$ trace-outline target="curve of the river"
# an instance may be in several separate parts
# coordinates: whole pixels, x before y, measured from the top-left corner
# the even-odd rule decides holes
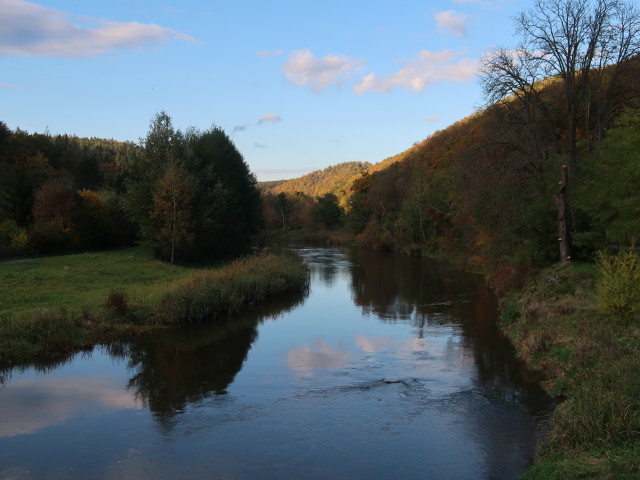
[[[4,386],[0,386],[0,479],[164,479],[187,478],[253,479],[516,479],[531,462],[539,424],[551,404],[514,358],[512,348],[496,329],[497,304],[482,279],[430,260],[344,249],[298,248],[312,269],[309,295],[278,300],[251,313],[229,319],[224,325],[183,329],[95,348],[91,353],[78,354],[57,365],[24,366],[7,373]]]

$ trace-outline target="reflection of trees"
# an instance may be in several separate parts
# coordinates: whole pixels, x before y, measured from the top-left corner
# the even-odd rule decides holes
[[[186,404],[198,401],[210,395],[223,393],[239,371],[257,334],[256,323],[244,323],[208,327],[191,328],[140,339],[129,346],[129,367],[138,370],[129,381],[128,387],[153,413],[162,418],[172,415],[184,409]]]
[[[358,250],[353,252],[354,258],[351,270],[352,276],[352,290],[354,302],[367,312],[375,314],[385,321],[409,321],[417,327],[440,323],[443,312],[449,313],[449,307],[457,307],[461,297],[466,297],[476,281],[474,277],[460,272],[442,263],[418,257],[411,257],[396,255],[381,255],[368,251]]]
[[[275,317],[299,304],[304,298],[298,296],[272,302],[249,313],[234,316],[221,324],[193,326],[160,333],[156,335],[136,338],[126,342],[117,342],[108,346],[111,355],[129,358],[129,367],[137,372],[129,379],[128,387],[161,421],[183,410],[187,405],[212,395],[223,394],[239,372],[257,335],[257,326],[265,319]]]
[[[319,263],[314,265],[314,274],[318,275],[323,284],[329,287],[333,285],[337,274],[339,270],[335,264],[336,263]]]
[[[13,373],[27,371],[28,369],[32,369],[37,372],[44,375],[64,366],[72,361],[79,355],[90,355],[90,348],[75,354],[71,353],[51,358],[43,357],[35,357],[25,362],[16,364],[10,367],[0,369],[0,388],[11,381]]]
[[[524,371],[514,357],[513,349],[508,340],[501,335],[497,327],[497,303],[482,277],[457,270],[445,263],[422,258],[393,255],[382,255],[364,250],[355,250],[351,268],[352,278],[352,293],[355,303],[369,313],[376,314],[383,322],[407,322],[416,328],[418,337],[423,337],[426,327],[448,324],[454,325],[461,336],[460,343],[454,341],[449,348],[462,350],[473,355],[477,371],[476,380],[478,386],[502,398],[513,398],[516,385],[520,385]]]
[[[473,390],[483,398],[490,398],[491,404],[502,402],[506,405],[521,404],[534,416],[551,409],[551,402],[514,356],[513,347],[497,328],[497,306],[494,296],[481,277],[458,271],[445,264],[425,259],[395,255],[381,255],[359,249],[353,253],[352,278],[352,292],[355,303],[385,322],[406,322],[415,327],[419,338],[429,334],[427,327],[451,325],[455,331],[447,343],[445,355],[453,357],[472,355],[475,372]],[[505,445],[505,438],[510,438],[512,425],[499,423],[495,416],[478,413],[487,411],[479,407],[465,414],[465,426],[473,439],[482,435],[486,453],[486,478],[504,478],[502,457],[523,449],[517,456],[525,458],[532,445]],[[516,413],[511,413],[516,424],[520,424]],[[531,436],[535,428],[531,424]],[[512,412],[506,407],[503,412]]]
[[[306,260],[311,267],[311,276],[314,281],[318,280],[324,285],[328,287],[333,286],[339,273],[344,271],[344,267],[348,264],[344,262],[343,251],[338,249],[333,249],[329,250],[324,247],[322,248],[305,248],[298,251]]]

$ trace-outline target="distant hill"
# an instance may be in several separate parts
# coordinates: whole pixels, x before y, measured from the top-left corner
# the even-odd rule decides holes
[[[346,162],[315,171],[301,177],[285,181],[275,182],[262,182],[257,186],[262,190],[268,190],[276,194],[283,192],[290,193],[301,192],[308,196],[314,197],[318,197],[328,193],[334,193],[340,200],[349,196],[349,190],[354,179],[358,177],[361,173],[371,168],[373,165],[367,162]],[[271,183],[277,184],[273,186],[262,185],[262,183],[266,184]]]
[[[257,182],[256,186],[260,191],[265,191],[270,190],[288,181],[286,180],[274,180],[270,181]]]

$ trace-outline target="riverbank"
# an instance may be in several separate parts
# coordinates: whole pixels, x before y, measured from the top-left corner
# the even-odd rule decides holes
[[[546,269],[519,291],[510,293],[503,299],[501,326],[517,349],[518,354],[531,369],[543,374],[543,387],[560,402],[550,419],[536,464],[525,473],[523,479],[625,479],[640,478],[640,350],[640,325],[636,318],[624,321],[609,313],[599,305],[597,287],[598,273],[592,264],[570,264]]]
[[[0,270],[0,283],[3,293],[0,299],[0,366],[6,366],[32,358],[61,356],[80,349],[127,335],[141,334],[187,322],[209,321],[251,306],[281,293],[304,290],[308,284],[308,272],[301,259],[292,255],[270,253],[247,257],[227,264],[191,267],[171,265],[154,260],[149,252],[142,249],[127,249],[112,252],[90,253],[35,260],[31,262],[5,265]]]

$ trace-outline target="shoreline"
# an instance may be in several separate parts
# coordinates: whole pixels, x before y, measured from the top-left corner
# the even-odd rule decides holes
[[[62,303],[48,307],[35,307],[30,311],[13,315],[0,314],[0,368],[8,368],[36,358],[55,358],[101,343],[132,335],[141,335],[187,323],[210,322],[286,293],[303,292],[308,286],[308,270],[299,257],[272,253],[264,253],[238,259],[222,267],[203,269],[167,266],[146,257],[130,262],[130,269],[140,275],[125,281],[120,279],[121,286],[117,288],[99,283],[92,288],[101,291],[91,297],[78,295],[73,298],[65,290],[59,294]],[[52,269],[70,278],[84,266],[95,273],[95,255],[88,255],[60,268],[66,257],[58,257],[49,265],[44,265],[45,269]],[[98,274],[110,278],[116,276],[117,269],[113,262],[114,257],[127,268],[127,257],[130,250],[101,254],[113,263],[100,263]],[[2,272],[5,280],[9,279],[29,284],[33,277],[40,279],[39,289],[46,289],[43,270],[36,268],[34,272]],[[77,279],[71,290],[76,293],[88,290],[85,277],[77,273]],[[51,273],[50,283],[59,281],[50,270],[44,270]],[[152,277],[155,282],[148,288],[152,293],[146,291]],[[65,306],[64,299],[70,303]]]

